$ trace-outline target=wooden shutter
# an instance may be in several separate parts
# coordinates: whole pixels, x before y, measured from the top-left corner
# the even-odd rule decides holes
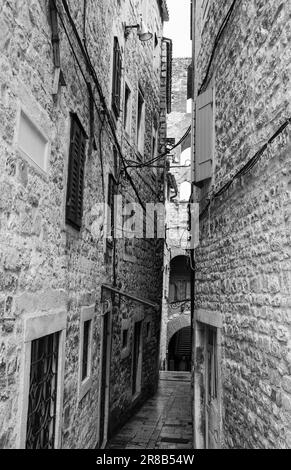
[[[83,197],[84,177],[86,156],[85,152],[86,144],[86,139],[87,137],[80,124],[76,116],[72,114],[71,134],[71,138],[69,158],[68,186],[67,193],[66,222],[77,229],[81,229],[83,208]]]
[[[115,236],[115,195],[117,194],[116,183],[114,178],[110,173],[109,177],[108,186],[108,206],[109,210],[108,217],[108,235],[112,240]],[[112,241],[111,239],[109,243]]]
[[[119,117],[120,113],[121,88],[122,63],[121,53],[117,37],[115,37],[114,40],[113,63],[113,70],[112,93],[112,108],[116,117]]]
[[[214,127],[213,96],[213,89],[211,88],[197,98],[196,113],[196,127],[195,150],[195,182],[198,186],[202,184],[203,181],[212,177],[213,165],[214,141]]]

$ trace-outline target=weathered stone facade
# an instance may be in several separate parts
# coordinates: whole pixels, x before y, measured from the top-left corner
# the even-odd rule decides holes
[[[25,341],[28,319],[55,318],[57,323],[61,312],[66,324],[59,329],[63,331],[62,377],[59,375],[58,448],[93,448],[98,445],[99,397],[101,371],[102,299],[101,285],[106,284],[157,304],[161,303],[163,243],[156,240],[135,240],[130,257],[126,254],[124,239],[117,239],[112,256],[108,257],[104,219],[98,208],[107,198],[109,173],[115,175],[122,166],[122,160],[114,154],[115,143],[107,122],[101,125],[102,104],[94,81],[87,68],[75,35],[61,2],[56,2],[61,15],[59,22],[61,68],[66,84],[53,93],[55,71],[51,38],[52,34],[48,2],[25,0],[18,2],[8,0],[0,3],[0,187],[1,245],[0,294],[0,448],[14,448],[25,446],[26,423],[24,419],[28,391],[24,384],[27,367],[25,351],[30,351],[30,344]],[[165,150],[165,124],[160,131],[159,115],[165,112],[161,102],[161,85],[166,73],[161,73],[161,58],[162,41],[141,43],[134,29],[125,41],[123,23],[134,26],[140,19],[141,5],[136,1],[87,1],[86,22],[84,22],[84,2],[70,1],[69,6],[80,37],[85,37],[88,51],[102,89],[107,107],[111,108],[113,37],[118,36],[123,60],[121,106],[124,110],[124,80],[130,84],[132,93],[130,132],[125,134],[122,111],[116,123],[116,133],[124,158],[137,161],[136,134],[138,87],[143,87],[145,103],[144,161],[152,156],[153,123],[155,119],[159,137],[158,149]],[[155,390],[157,385],[160,324],[160,311],[116,295],[113,299],[112,328],[112,359],[110,368],[109,433],[113,432],[136,406]],[[76,113],[87,135],[82,228],[78,231],[67,225],[65,219],[68,164],[70,141],[70,112]],[[46,171],[40,171],[17,148],[18,125],[22,108],[48,142],[48,162]],[[92,381],[89,391],[80,400],[78,391],[80,351],[80,319],[83,307],[93,307],[91,366]],[[128,170],[144,203],[161,201],[163,179],[147,169]],[[132,347],[133,325],[138,310],[142,326],[142,369],[140,394],[135,401],[131,393]],[[167,15],[165,1],[150,0],[147,11],[146,25],[160,38]],[[136,194],[125,174],[121,173],[118,192],[127,200],[137,202]],[[129,347],[127,357],[122,356],[122,322],[127,323]],[[89,99],[88,89],[76,59],[81,66],[86,79],[92,85],[94,101]],[[72,52],[62,22],[65,26],[76,55]]]
[[[206,447],[205,404],[205,352],[203,340],[203,325],[218,326],[218,369],[220,420],[218,427],[216,446],[230,448],[291,448],[291,361],[291,307],[290,216],[290,125],[269,144],[256,164],[245,176],[236,179],[220,197],[211,199],[270,138],[291,115],[290,48],[291,6],[289,1],[280,2],[253,0],[237,1],[217,46],[210,70],[207,88],[214,87],[214,118],[215,126],[213,175],[195,193],[201,205],[200,246],[196,251],[195,318],[196,347],[195,354],[195,426],[197,447]],[[202,1],[194,2],[195,103],[209,63],[216,36],[233,1],[210,2],[206,20],[202,20]],[[205,212],[208,197],[211,203]]]
[[[191,182],[191,133],[182,143],[171,152],[168,159],[169,171],[175,179],[177,187],[177,194],[167,186],[166,191],[166,244],[164,256],[164,278],[162,324],[161,339],[161,352],[160,357],[161,367],[168,369],[168,349],[169,343],[174,334],[184,327],[190,326],[190,302],[184,303],[191,298],[189,293],[188,300],[173,302],[170,284],[174,281],[175,276],[171,269],[171,262],[178,256],[188,257],[187,251],[189,234],[188,229],[188,205],[190,193],[184,197],[183,184],[188,183],[189,187]],[[172,145],[178,143],[191,124],[191,110],[187,109],[187,77],[188,69],[191,59],[183,58],[174,58],[172,66],[172,109],[167,120],[167,135]]]

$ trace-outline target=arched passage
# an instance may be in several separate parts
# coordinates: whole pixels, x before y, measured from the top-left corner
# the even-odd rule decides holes
[[[170,304],[177,302],[184,302],[190,300],[190,284],[191,274],[189,258],[186,256],[179,256],[172,259],[170,265],[170,275],[169,296],[169,300]]]
[[[168,348],[168,371],[191,371],[191,328],[192,327],[188,326],[177,331],[172,337],[169,343]]]
[[[191,321],[189,313],[188,315],[181,315],[169,321],[168,325],[167,336],[167,344],[168,346],[173,336],[180,330],[191,326]]]

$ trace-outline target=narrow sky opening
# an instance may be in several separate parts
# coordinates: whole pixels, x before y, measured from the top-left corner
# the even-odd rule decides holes
[[[173,58],[183,58],[192,56],[192,49],[190,37],[190,0],[167,0],[167,4],[169,9],[170,17],[170,21],[165,24],[164,36],[169,38],[173,40]]]

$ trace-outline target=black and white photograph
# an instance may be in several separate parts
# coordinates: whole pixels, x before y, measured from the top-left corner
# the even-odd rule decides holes
[[[291,0],[0,0],[0,450],[90,450],[91,466],[170,465],[196,466],[203,450],[291,450]]]

